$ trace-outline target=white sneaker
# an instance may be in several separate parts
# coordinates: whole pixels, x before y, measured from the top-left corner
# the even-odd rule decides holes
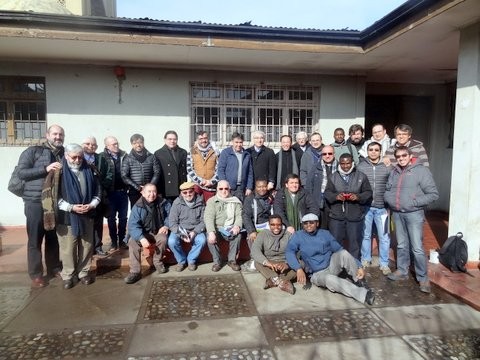
[[[370,262],[366,260],[362,260],[362,261],[361,263],[363,268],[367,268],[370,267],[371,263]]]
[[[379,268],[381,272],[382,270],[383,275],[385,275],[385,276],[391,273],[391,269],[387,266],[380,266]]]

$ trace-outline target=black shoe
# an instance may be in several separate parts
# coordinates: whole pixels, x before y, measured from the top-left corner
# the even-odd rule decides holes
[[[126,284],[132,284],[140,280],[142,276],[141,275],[140,273],[129,273],[129,274],[124,280]]]
[[[81,278],[80,281],[83,285],[89,285],[93,283],[94,282],[92,278],[91,277],[87,275],[87,276]]]
[[[240,271],[241,269],[241,267],[235,262],[237,261],[228,261],[227,265],[234,271]]]
[[[375,299],[375,295],[371,289],[370,288],[367,292],[365,300],[365,303],[371,306],[373,305]]]
[[[63,288],[66,290],[71,289],[74,285],[73,279],[67,279],[69,280],[64,280],[63,283]]]
[[[119,248],[124,250],[128,250],[129,248],[127,244],[123,242],[121,242]]]
[[[361,278],[363,279],[359,279],[355,282],[354,283],[356,286],[361,287],[368,289],[369,289],[369,287],[365,278]]]

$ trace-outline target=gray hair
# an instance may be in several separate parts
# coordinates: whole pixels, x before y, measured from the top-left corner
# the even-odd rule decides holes
[[[299,138],[306,138],[308,141],[308,137],[309,138],[307,133],[305,131],[301,131],[297,133],[295,138],[296,138],[297,141],[298,139]]]
[[[258,136],[263,137],[261,138],[265,139],[265,134],[264,132],[259,130],[256,130],[252,132],[252,138],[254,138]]]
[[[83,155],[83,149],[81,145],[74,143],[72,143],[65,146],[65,152],[69,154],[72,153],[82,153]]]

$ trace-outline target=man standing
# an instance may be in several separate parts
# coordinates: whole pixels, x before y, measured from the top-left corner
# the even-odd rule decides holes
[[[275,154],[272,149],[269,148],[264,145],[265,139],[265,133],[257,130],[252,133],[252,136],[254,145],[246,150],[250,153],[252,161],[254,182],[258,180],[267,180],[267,190],[271,190],[275,188],[276,175],[276,163]]]
[[[93,254],[104,256],[107,254],[103,251],[103,220],[105,212],[105,208],[106,204],[103,203],[104,199],[107,199],[105,190],[111,186],[112,174],[108,170],[108,164],[104,158],[99,156],[96,152],[98,147],[96,138],[92,136],[88,136],[82,144],[84,160],[91,166],[94,167],[94,171],[98,177],[102,186],[102,202],[97,208],[94,218],[94,247]],[[106,196],[103,196],[104,192]]]
[[[217,170],[217,166],[219,154],[218,150],[214,149],[211,143],[210,144],[208,133],[205,131],[201,130],[196,133],[197,139],[190,152],[187,156],[187,173],[189,178],[196,184],[195,189],[199,194],[203,195],[203,199],[205,203],[215,194],[216,185],[218,181]]]
[[[294,150],[292,146],[292,137],[289,135],[282,135],[280,141],[281,145],[281,149],[276,154],[276,164],[277,168],[276,183],[276,190],[280,190],[285,182],[287,175],[292,173],[299,175],[301,160],[304,151],[299,152]]]
[[[394,154],[396,149],[401,146],[406,146],[409,150],[412,156],[412,160],[411,160],[413,164],[418,163],[427,167],[429,167],[429,162],[427,153],[424,147],[422,142],[412,139],[412,134],[413,130],[409,125],[401,124],[396,126],[394,130],[396,142],[388,149],[387,149],[383,160],[387,166],[391,165],[396,166],[397,160]]]
[[[93,281],[89,274],[94,243],[94,227],[95,208],[99,205],[101,198],[101,187],[100,182],[92,169],[83,159],[83,148],[77,144],[68,144],[65,149],[65,157],[63,161],[62,172],[59,180],[58,195],[58,208],[57,231],[60,247],[60,255],[63,265],[62,276],[64,289],[71,289],[74,285],[74,279],[76,275],[83,285],[90,285]]]
[[[180,187],[180,196],[174,201],[169,214],[169,224],[170,234],[168,240],[168,245],[174,255],[177,262],[176,270],[179,272],[183,271],[187,266],[190,271],[195,271],[197,268],[197,260],[206,242],[204,216],[204,211],[205,207],[202,196],[194,192],[195,183],[190,182],[185,182]],[[182,247],[182,242],[190,243],[192,247],[187,256]]]
[[[372,201],[367,210],[364,221],[363,238],[361,249],[361,258],[362,266],[366,267],[370,265],[372,258],[371,254],[372,232],[373,224],[375,224],[377,231],[379,253],[380,265],[380,269],[384,275],[388,275],[391,271],[389,267],[389,261],[390,239],[388,230],[389,222],[388,212],[385,208],[384,197],[386,186],[390,171],[390,167],[387,168],[385,164],[381,161],[381,144],[374,142],[370,142],[367,147],[367,157],[359,164],[357,169],[367,176],[373,192]]]
[[[274,213],[280,215],[282,222],[286,227],[287,231],[292,234],[297,230],[301,230],[301,220],[302,216],[308,213],[318,213],[318,210],[312,197],[303,190],[300,186],[300,181],[298,175],[293,174],[289,174],[286,179],[285,186],[281,191],[277,192],[274,202]]]
[[[240,245],[241,237],[240,231],[242,227],[242,202],[236,197],[231,195],[228,181],[224,180],[219,180],[217,187],[217,194],[207,201],[204,218],[208,239],[208,246],[213,258],[212,272],[217,272],[222,268],[222,261],[218,242],[221,238],[229,243],[228,260],[228,265],[235,271],[240,271],[240,267],[236,260]]]
[[[367,146],[372,142],[378,142],[381,146],[381,157],[383,157],[386,152],[391,146],[392,140],[387,133],[385,127],[381,124],[376,123],[372,127],[372,135],[371,139],[366,141],[359,152],[359,154],[365,158],[367,157]]]
[[[306,191],[315,201],[320,213],[320,227],[323,229],[328,229],[329,207],[324,198],[324,194],[327,184],[331,177],[337,170],[338,164],[335,158],[334,150],[332,146],[328,145],[322,148],[321,159],[312,169],[309,173],[307,179],[305,186]]]
[[[425,219],[424,212],[425,207],[438,199],[439,194],[430,170],[419,162],[413,163],[414,156],[410,148],[403,146],[395,147],[394,155],[398,164],[393,169],[389,177],[384,198],[392,213],[397,241],[397,270],[388,275],[388,279],[395,281],[407,279],[410,262],[410,253],[413,253],[416,277],[422,292],[430,293],[431,289],[427,269],[427,261],[423,245],[423,227]]]
[[[170,130],[165,133],[164,138],[165,145],[154,153],[159,163],[161,170],[158,185],[158,189],[161,195],[171,203],[179,196],[179,185],[187,181],[187,170],[186,166],[187,162],[187,151],[177,145],[178,141],[178,136],[176,132],[172,130]]]
[[[338,169],[332,176],[326,187],[324,195],[326,200],[330,206],[328,227],[331,233],[341,244],[345,238],[349,251],[355,259],[360,260],[360,249],[363,236],[363,221],[365,214],[365,206],[370,203],[372,196],[372,190],[366,174],[356,171],[353,161],[353,157],[349,154],[343,154],[340,158]]]
[[[103,189],[107,191],[107,196],[109,204],[108,224],[109,234],[113,249],[117,248],[119,243],[123,245],[123,240],[126,235],[126,231],[128,207],[127,187],[123,181],[121,175],[122,164],[126,155],[125,151],[120,150],[117,138],[108,135],[104,140],[105,147],[104,151],[99,155],[108,163],[107,172],[107,178],[111,179],[110,184]],[[117,215],[118,217],[118,228],[117,225]]]
[[[359,156],[355,146],[345,141],[345,131],[341,128],[336,128],[334,131],[334,141],[331,145],[334,147],[336,160],[339,161],[341,154],[347,153],[351,155],[355,164],[359,164]]]
[[[42,201],[42,189],[44,181],[48,174],[61,169],[62,165],[61,162],[64,152],[63,144],[64,140],[64,129],[57,125],[51,125],[46,132],[46,142],[41,146],[32,146],[27,148],[20,156],[18,163],[19,170],[18,175],[20,179],[25,181],[24,192],[22,197],[24,202],[24,211],[26,218],[26,227],[28,238],[27,250],[28,268],[28,272],[34,288],[43,287],[48,284],[43,277],[42,252],[42,247],[43,239],[45,236],[45,262],[48,277],[52,277],[59,276],[62,269],[62,265],[59,258],[59,247],[57,235],[55,230],[46,231],[44,227]]]
[[[301,160],[300,171],[300,176],[301,184],[305,187],[309,173],[312,169],[320,160],[322,156],[321,154],[323,149],[324,145],[322,141],[322,136],[318,133],[313,133],[310,138],[310,147],[306,150],[302,156]]]
[[[353,145],[356,149],[358,153],[364,144],[365,142],[364,133],[364,129],[362,125],[358,124],[354,124],[350,126],[349,131],[349,137],[345,143]]]
[[[154,267],[159,275],[167,271],[163,262],[163,255],[167,241],[168,227],[168,215],[170,208],[170,203],[158,195],[156,186],[152,183],[148,183],[143,186],[140,197],[132,209],[128,223],[129,232],[131,236],[128,243],[129,249],[130,270],[129,274],[124,280],[126,284],[132,284],[141,279],[141,253],[142,249],[149,265]]]
[[[311,283],[317,286],[326,288],[333,292],[338,292],[346,296],[353,298],[358,301],[369,305],[373,305],[375,296],[372,290],[366,288],[364,277],[364,270],[357,267],[357,262],[336,240],[327,230],[318,229],[318,217],[314,214],[306,214],[302,219],[303,230],[295,233],[290,240],[286,249],[286,259],[288,264],[296,273],[298,284],[305,285],[309,276]],[[347,273],[350,279],[345,279],[338,276],[344,269]],[[303,264],[298,261],[297,254],[301,257]]]
[[[289,266],[285,258],[285,250],[291,234],[284,229],[280,215],[271,215],[268,220],[269,229],[262,231],[258,236],[252,246],[251,252],[251,256],[255,262],[255,267],[266,279],[264,289],[276,287],[284,291],[294,295],[295,289],[292,283],[296,276],[296,273]]]
[[[241,201],[252,192],[254,186],[253,175],[253,168],[250,153],[243,148],[243,144],[244,138],[242,134],[236,132],[232,134],[231,139],[232,145],[223,150],[220,155],[218,165],[218,180],[225,180],[229,183],[229,187],[233,193],[233,195]]]
[[[293,149],[298,152],[299,152],[301,156],[310,146],[308,139],[308,135],[305,131],[301,131],[296,134],[295,139],[296,141],[294,145],[293,144]]]

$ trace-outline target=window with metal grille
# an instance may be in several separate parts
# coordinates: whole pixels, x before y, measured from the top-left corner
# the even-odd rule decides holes
[[[229,145],[231,135],[235,132],[243,133],[246,143],[251,142],[251,133],[256,130],[260,130],[266,133],[266,142],[270,147],[279,148],[281,135],[288,134],[293,136],[300,131],[311,133],[318,124],[319,110],[319,88],[306,86],[267,85],[203,83],[191,83],[191,133],[193,139],[196,131],[203,130],[209,133],[211,141],[215,141],[219,147],[225,147]]]
[[[45,79],[37,77],[0,77],[0,145],[25,145],[38,144],[44,136],[46,132],[46,108]]]

